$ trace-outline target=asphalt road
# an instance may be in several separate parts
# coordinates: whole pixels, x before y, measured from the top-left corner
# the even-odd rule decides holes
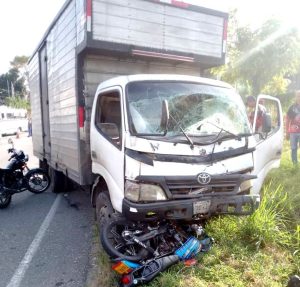
[[[47,287],[54,286],[85,286],[88,268],[92,237],[93,216],[89,201],[89,194],[83,191],[76,190],[66,194],[55,194],[48,192],[38,195],[34,195],[27,191],[13,196],[11,205],[6,210],[0,210],[0,287],[28,287],[43,286]],[[32,155],[31,138],[24,137],[16,141],[16,148],[22,148],[32,157],[29,166],[34,167],[38,161]],[[2,167],[7,159],[6,144],[0,142],[0,163]]]

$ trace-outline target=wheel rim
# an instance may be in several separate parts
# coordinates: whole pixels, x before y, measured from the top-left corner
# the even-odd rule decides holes
[[[126,256],[139,256],[142,252],[146,251],[143,248],[134,242],[130,240],[126,240],[124,236],[125,231],[126,232],[133,232],[137,230],[134,226],[127,224],[118,223],[116,222],[115,224],[111,225],[109,229],[107,234],[107,238],[110,243],[115,250],[120,253]]]
[[[0,194],[0,205],[4,205],[8,203],[7,202],[9,201],[10,196],[4,194]]]
[[[28,184],[30,188],[36,191],[41,192],[47,189],[49,184],[48,178],[42,173],[35,173],[31,175],[28,180]]]

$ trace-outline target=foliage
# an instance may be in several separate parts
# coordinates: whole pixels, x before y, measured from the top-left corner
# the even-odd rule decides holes
[[[30,57],[22,55],[24,56],[15,56],[15,58],[10,63],[13,68],[20,69],[25,67],[29,59],[29,58]]]
[[[290,81],[282,76],[278,75],[276,75],[262,88],[261,93],[264,94],[275,95],[279,95],[285,93],[289,84]]]
[[[248,27],[244,27],[232,26],[229,34],[228,53],[229,62],[224,66],[216,69],[212,69],[211,73],[232,84],[238,88],[242,88],[241,93],[258,95],[260,93],[267,93],[273,95],[281,94],[285,92],[288,85],[287,77],[296,73],[300,65],[300,39],[298,31],[293,28],[286,27],[280,22],[274,19],[270,19],[263,24],[258,30],[253,31]],[[234,21],[235,17],[233,13],[229,20],[231,24]]]
[[[28,110],[30,110],[30,105],[29,101],[19,96],[10,96],[12,97],[7,97],[5,103],[8,106],[15,108],[20,108]]]
[[[15,106],[21,104],[19,98],[26,98],[28,93],[26,85],[26,81],[28,76],[28,74],[25,67],[28,59],[28,57],[24,56],[16,56],[11,63],[11,67],[7,73],[0,75],[0,104],[11,103]],[[9,95],[17,98],[15,99],[8,99]],[[24,102],[21,106],[26,106],[24,103],[26,102],[24,99]]]

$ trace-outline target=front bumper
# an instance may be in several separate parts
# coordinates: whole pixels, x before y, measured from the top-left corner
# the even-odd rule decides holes
[[[124,198],[123,203],[122,212],[126,218],[136,221],[151,221],[160,219],[189,220],[199,218],[208,218],[214,215],[223,214],[244,215],[248,215],[254,212],[259,203],[259,196],[249,195],[233,195],[227,196],[207,196],[198,198],[179,200],[164,201],[152,203],[134,203]],[[195,213],[194,203],[202,202],[211,202],[207,213]]]

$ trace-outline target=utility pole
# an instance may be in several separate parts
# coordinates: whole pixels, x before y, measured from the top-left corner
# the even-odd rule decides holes
[[[7,78],[7,88],[8,96],[10,96],[10,93],[9,82]]]
[[[12,82],[11,83],[11,96],[15,97],[13,96],[15,96],[14,86]]]

